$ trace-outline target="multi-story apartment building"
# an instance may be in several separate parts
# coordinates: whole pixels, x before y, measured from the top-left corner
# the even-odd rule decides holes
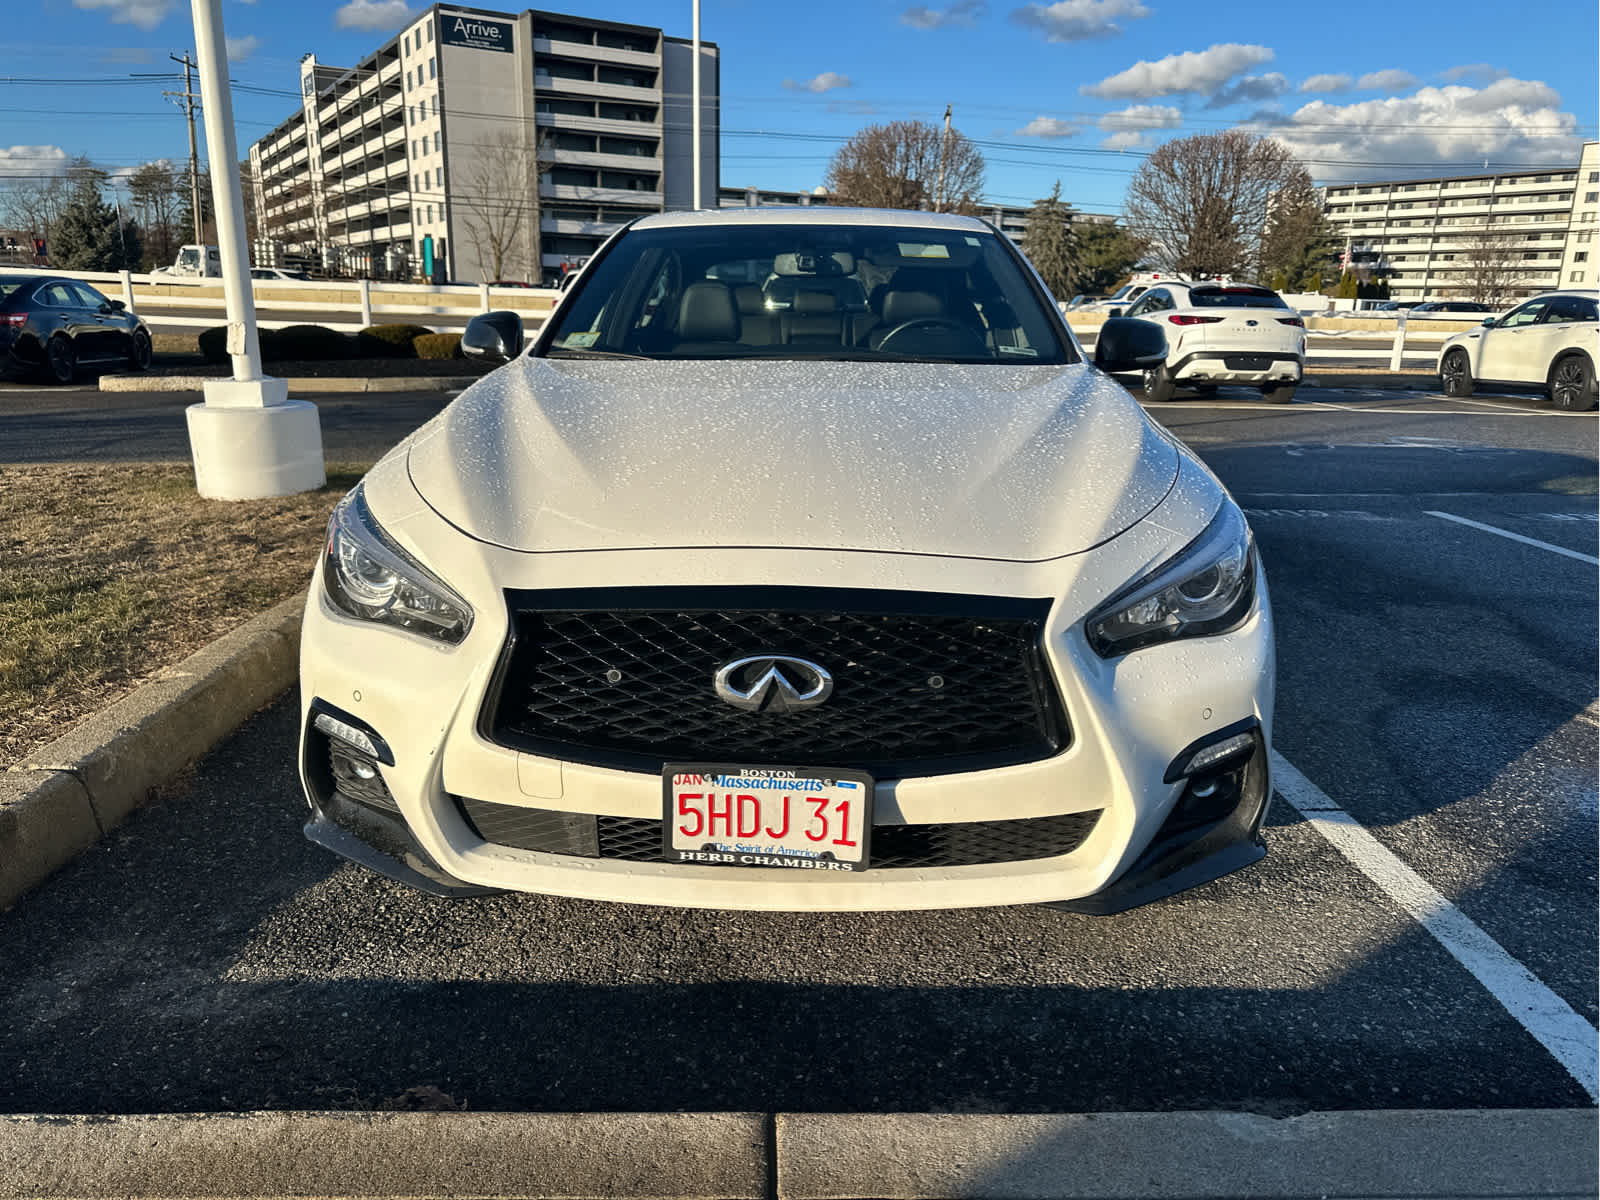
[[[644,213],[693,208],[692,43],[654,28],[532,10],[516,14],[435,3],[353,68],[330,67],[309,56],[301,62],[301,108],[250,148],[259,258],[299,260],[338,273],[478,281],[506,278],[538,282],[585,258],[618,226]],[[719,51],[715,43],[702,42],[702,207],[715,205],[719,158]]]
[[[1389,279],[1391,298],[1413,300],[1469,297],[1485,257],[1499,258],[1514,280],[1511,291],[1516,298],[1560,286],[1594,286],[1593,257],[1600,175],[1595,156],[1597,143],[1587,143],[1578,166],[1452,177],[1334,185],[1325,189],[1325,211],[1344,244],[1351,268]]]

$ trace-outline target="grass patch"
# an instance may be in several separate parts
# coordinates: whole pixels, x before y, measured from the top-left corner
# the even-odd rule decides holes
[[[247,619],[307,585],[333,503],[365,473],[368,463],[329,463],[329,484],[317,492],[271,500],[235,502],[201,500],[195,492],[191,468],[180,464],[56,464],[0,467],[0,765],[6,765]]]

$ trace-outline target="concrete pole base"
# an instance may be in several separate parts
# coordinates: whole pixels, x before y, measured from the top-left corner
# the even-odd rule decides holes
[[[224,406],[202,403],[187,408],[187,421],[198,492],[203,498],[241,500],[277,497],[321,488],[326,482],[318,410],[312,402],[286,401],[264,406]]]

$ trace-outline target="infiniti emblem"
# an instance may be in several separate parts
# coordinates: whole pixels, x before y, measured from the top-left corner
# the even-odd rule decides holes
[[[812,707],[826,701],[833,691],[833,677],[824,667],[805,659],[783,656],[764,655],[744,658],[727,664],[719,669],[714,678],[714,689],[718,697],[732,706],[749,711],[783,713]]]

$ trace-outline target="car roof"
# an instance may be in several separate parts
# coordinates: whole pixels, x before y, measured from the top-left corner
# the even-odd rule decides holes
[[[913,211],[829,206],[782,206],[771,205],[713,210],[671,212],[649,215],[635,222],[630,228],[641,229],[729,225],[856,226],[864,225],[923,230],[941,230],[953,232],[986,233],[993,231],[988,224],[976,218],[952,214]]]

